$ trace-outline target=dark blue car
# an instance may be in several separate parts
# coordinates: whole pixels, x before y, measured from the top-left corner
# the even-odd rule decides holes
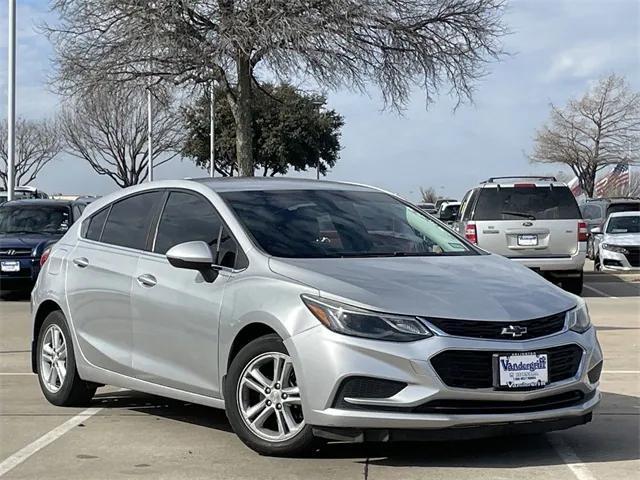
[[[44,251],[62,237],[69,227],[73,223],[80,217],[84,208],[94,198],[82,196],[79,200],[69,201],[42,199],[18,200],[5,203],[0,206],[0,293],[5,293],[9,291],[30,291],[36,281],[40,268],[40,261]]]

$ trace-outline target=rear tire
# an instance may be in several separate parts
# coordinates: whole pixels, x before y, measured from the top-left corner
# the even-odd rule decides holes
[[[307,453],[312,449],[315,440],[310,425],[304,423],[299,390],[289,355],[280,337],[272,333],[254,340],[241,349],[230,365],[224,384],[224,393],[226,414],[234,431],[247,446],[262,455],[275,456],[299,456]],[[274,372],[278,367],[276,361],[283,361],[281,374]],[[261,388],[247,387],[247,382]],[[286,375],[286,379],[277,384],[278,378],[283,379]],[[257,370],[256,376],[249,374]],[[262,401],[264,406],[260,408]]]
[[[597,272],[601,272],[602,270],[601,260],[600,260],[599,256],[596,256],[594,260],[594,271]]]
[[[562,280],[562,287],[567,291],[576,295],[581,295],[583,290],[584,276],[583,272],[580,272],[579,276],[575,277],[567,278]]]
[[[60,311],[53,311],[46,317],[40,330],[37,343],[36,365],[40,385],[45,398],[51,403],[58,406],[88,406],[96,390],[96,385],[82,380],[79,376],[77,371],[72,339],[64,314]]]

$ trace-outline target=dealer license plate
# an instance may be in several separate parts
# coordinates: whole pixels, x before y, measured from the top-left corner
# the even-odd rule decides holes
[[[548,358],[547,354],[539,354],[532,352],[527,353],[501,354],[494,355],[494,384],[496,388],[506,389],[529,388],[544,387],[548,382]]]
[[[538,244],[538,236],[534,234],[528,234],[524,235],[518,235],[518,239],[517,239],[519,247],[520,246],[537,246]]]
[[[20,262],[18,261],[4,261],[0,262],[0,271],[5,272],[19,272],[20,270]]]

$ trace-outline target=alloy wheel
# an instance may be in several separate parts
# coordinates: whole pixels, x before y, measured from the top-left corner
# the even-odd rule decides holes
[[[240,413],[245,425],[256,435],[265,440],[273,442],[282,442],[293,438],[305,425],[301,405],[300,391],[296,379],[291,356],[278,352],[267,352],[253,359],[244,369],[239,380],[237,389],[237,400]]]
[[[67,346],[65,337],[59,326],[54,324],[49,326],[44,336],[41,350],[40,367],[40,376],[45,387],[52,393],[58,392],[64,383],[67,372]]]

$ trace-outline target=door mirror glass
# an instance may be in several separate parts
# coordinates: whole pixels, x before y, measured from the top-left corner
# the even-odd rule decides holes
[[[602,230],[601,227],[596,226],[596,227],[591,228],[590,233],[595,235],[602,234]]]
[[[169,249],[166,253],[166,257],[171,265],[177,268],[196,270],[203,272],[212,270],[214,261],[209,245],[203,241],[191,241],[178,244]]]

